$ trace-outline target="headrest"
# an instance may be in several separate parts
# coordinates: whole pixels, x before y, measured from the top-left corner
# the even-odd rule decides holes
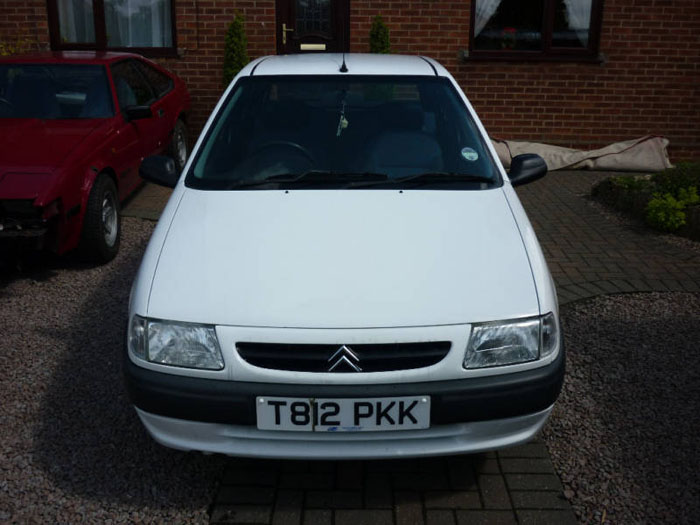
[[[287,129],[292,128],[296,128],[308,124],[309,114],[308,108],[303,102],[289,101],[282,101],[268,104],[264,113],[262,119],[266,127],[281,128]]]
[[[382,124],[388,129],[418,131],[422,129],[424,121],[424,114],[419,104],[408,102],[392,102],[384,105],[381,110],[382,120]]]

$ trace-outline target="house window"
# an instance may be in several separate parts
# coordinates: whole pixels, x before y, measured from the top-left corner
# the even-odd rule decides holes
[[[134,50],[153,55],[166,54],[174,50],[173,0],[49,0],[49,14],[52,48],[63,49]]]
[[[600,14],[602,0],[472,0],[471,44],[470,57],[516,59],[556,59],[596,57],[598,49],[598,37],[600,29]]]

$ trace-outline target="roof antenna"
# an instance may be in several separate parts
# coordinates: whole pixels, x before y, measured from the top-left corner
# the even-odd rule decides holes
[[[343,32],[342,30],[343,36],[343,40],[342,45],[343,47],[342,64],[339,70],[339,72],[343,73],[347,73],[348,71],[345,60],[345,49],[346,45],[345,38],[345,31],[346,27],[343,23]]]

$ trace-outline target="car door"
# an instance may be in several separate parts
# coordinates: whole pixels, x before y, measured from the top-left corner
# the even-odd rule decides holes
[[[174,83],[173,79],[164,73],[142,60],[134,60],[134,65],[146,80],[154,93],[155,99],[151,106],[157,123],[156,126],[157,133],[155,146],[156,150],[148,154],[159,153],[167,147],[170,141],[172,129],[177,118],[180,107],[173,94]]]
[[[129,137],[134,137],[135,144],[127,147],[130,158],[126,159],[130,167],[119,176],[125,179],[120,185],[125,189],[132,188],[139,183],[138,168],[142,159],[157,150],[159,134],[159,119],[154,111],[149,118],[130,120],[125,112],[126,108],[132,106],[152,106],[156,102],[156,98],[150,85],[134,65],[135,59],[128,59],[111,65],[111,72],[121,117],[119,133]]]

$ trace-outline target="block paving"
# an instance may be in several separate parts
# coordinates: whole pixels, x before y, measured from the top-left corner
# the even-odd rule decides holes
[[[516,189],[536,232],[556,284],[560,304],[606,294],[637,292],[658,292],[673,291],[700,292],[700,249],[687,249],[680,243],[670,243],[667,237],[650,231],[643,226],[622,224],[606,216],[589,200],[590,190],[595,182],[612,175],[608,172],[563,171],[551,173],[541,180]]]
[[[277,525],[290,524],[380,525],[425,524],[430,525],[575,524],[576,518],[566,499],[543,442],[538,439],[528,444],[496,452],[465,456],[377,461],[281,461],[242,459],[227,459],[221,486],[210,512],[212,524],[256,523]],[[644,229],[610,219],[587,199],[592,185],[610,172],[553,172],[540,181],[521,187],[517,191],[535,229],[556,284],[561,304],[605,294],[645,291],[700,291],[700,250],[690,249]],[[148,185],[125,206],[124,215],[153,219],[158,217],[170,191]]]
[[[243,459],[228,459],[220,490],[212,507],[211,524],[260,523],[279,525],[294,524],[325,525],[382,525],[423,524],[438,525],[543,523],[574,524],[577,520],[562,493],[562,486],[554,471],[545,444],[539,439],[528,444],[501,451],[474,455],[431,458],[372,461],[286,461]]]

